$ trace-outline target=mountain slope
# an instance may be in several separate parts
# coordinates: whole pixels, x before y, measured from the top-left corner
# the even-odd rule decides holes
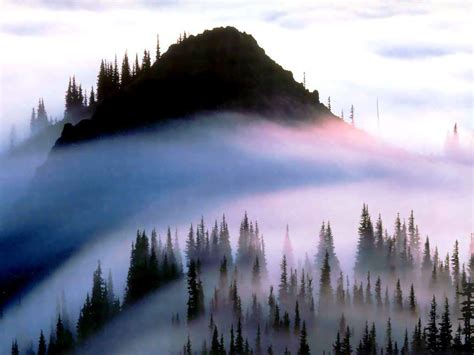
[[[84,120],[75,126],[66,125],[57,144],[62,145],[73,143],[165,122],[178,117],[188,117],[197,113],[217,111],[233,111],[245,113],[254,113],[266,116],[271,120],[281,116],[290,121],[317,119],[328,116],[335,117],[319,101],[319,95],[317,91],[311,93],[293,79],[292,73],[286,70],[269,58],[251,35],[243,33],[232,27],[212,29],[196,36],[190,36],[178,44],[172,45],[169,49],[149,70],[127,87],[101,103],[90,120]]]

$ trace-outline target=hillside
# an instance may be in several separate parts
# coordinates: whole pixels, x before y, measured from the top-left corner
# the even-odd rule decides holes
[[[334,117],[325,106],[320,103],[318,91],[310,92],[294,80],[291,72],[285,70],[270,58],[251,35],[243,33],[232,27],[226,27],[206,31],[196,36],[191,36],[171,46],[151,68],[125,88],[101,102],[90,120],[84,120],[75,126],[69,124],[65,126],[57,145],[73,143],[166,122],[176,117],[188,117],[198,113],[218,111],[234,111],[244,113],[254,113],[266,116],[271,120],[281,116],[290,121],[320,119],[326,116]]]

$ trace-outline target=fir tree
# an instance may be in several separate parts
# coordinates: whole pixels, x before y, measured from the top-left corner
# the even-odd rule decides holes
[[[125,52],[121,68],[121,81],[120,86],[123,88],[129,85],[132,80],[132,75],[130,66],[127,52]]]
[[[320,275],[320,293],[319,304],[320,310],[327,310],[327,306],[331,304],[332,297],[331,276],[331,269],[329,263],[329,255],[330,254],[326,253]]]
[[[383,308],[382,293],[381,281],[380,277],[378,277],[375,286],[375,298],[377,309],[380,310]]]
[[[280,266],[281,273],[280,276],[280,281],[278,291],[278,298],[280,302],[280,303],[284,304],[287,302],[288,298],[288,285],[287,266],[287,262],[286,257],[284,254]]]
[[[19,352],[18,343],[16,339],[15,338],[12,342],[11,350],[11,354],[13,355],[17,355],[21,354]]]
[[[429,352],[434,353],[438,352],[438,338],[437,315],[437,305],[435,296],[433,296],[430,310],[429,314],[429,318],[426,330],[427,334],[427,340],[426,347]]]
[[[355,269],[357,275],[361,276],[365,274],[371,267],[371,260],[374,260],[376,256],[375,254],[374,233],[368,209],[368,206],[364,204],[363,207],[358,231],[359,237],[357,248],[356,260]]]
[[[307,335],[306,324],[304,320],[302,326],[302,327],[300,335],[300,339],[298,351],[297,355],[308,355],[310,354],[310,350],[309,346],[307,342]]]
[[[46,345],[46,341],[42,330],[41,330],[38,344],[38,348],[37,355],[46,355],[47,348]]]
[[[191,321],[197,319],[201,313],[200,307],[201,305],[201,301],[200,299],[201,295],[197,273],[196,268],[196,264],[194,260],[191,260],[189,264],[188,272],[187,276],[188,280],[188,292],[187,313],[187,317],[188,321]]]
[[[446,296],[445,301],[444,311],[441,317],[441,321],[439,324],[439,350],[442,352],[447,352],[451,348],[452,338],[452,322],[451,324],[449,305],[448,299]]]
[[[411,284],[409,297],[408,300],[408,305],[410,313],[414,316],[418,315],[417,314],[417,303],[414,288],[413,284]]]
[[[398,279],[396,285],[394,296],[394,304],[395,308],[399,311],[402,311],[403,309],[403,296],[400,284],[400,279]]]
[[[433,268],[433,265],[431,257],[430,246],[429,238],[427,236],[425,241],[423,254],[422,265],[422,270],[426,273],[431,272]]]

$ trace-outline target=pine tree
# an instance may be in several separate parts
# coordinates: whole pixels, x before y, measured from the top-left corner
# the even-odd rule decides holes
[[[418,323],[416,324],[413,332],[411,344],[412,352],[415,354],[419,354],[423,352],[424,350],[423,334],[422,328],[421,319],[418,319]]]
[[[328,103],[327,107],[330,112],[331,110],[331,99],[329,95],[328,99]]]
[[[158,61],[160,59],[161,55],[160,44],[159,35],[157,35],[156,53],[155,61]]]
[[[15,338],[12,342],[11,353],[13,355],[17,355],[21,354],[19,352],[18,343],[16,339]]]
[[[260,324],[258,324],[257,327],[257,331],[255,341],[255,355],[261,355],[262,353],[261,337],[261,333]]]
[[[408,222],[408,227],[409,245],[410,249],[415,256],[415,260],[418,265],[418,263],[420,252],[420,239],[418,231],[415,222],[413,210],[411,210],[410,215]]]
[[[383,308],[382,293],[381,281],[380,276],[377,279],[375,286],[375,299],[377,308],[379,311]]]
[[[460,272],[459,251],[459,245],[457,240],[456,239],[454,246],[454,248],[453,253],[451,258],[452,272],[453,284],[456,285],[459,283],[460,279]]]
[[[254,289],[258,291],[260,288],[261,279],[260,272],[260,268],[259,257],[257,256],[256,255],[255,260],[252,270],[252,285]]]
[[[122,89],[123,88],[129,85],[132,80],[132,75],[130,66],[127,52],[125,52],[121,68],[121,81],[120,85]]]
[[[429,238],[427,236],[425,241],[423,254],[422,265],[422,270],[426,273],[431,272],[433,269],[433,265],[431,257],[430,246]]]
[[[445,304],[444,311],[441,317],[441,321],[439,324],[439,350],[442,352],[447,352],[451,348],[452,338],[452,322],[451,324],[449,305],[448,299],[446,296],[445,300]]]
[[[46,345],[46,341],[42,330],[41,330],[38,344],[38,348],[37,355],[46,355],[47,348]]]
[[[194,260],[191,260],[189,264],[188,272],[187,276],[188,280],[188,291],[187,314],[187,318],[189,322],[198,318],[200,314],[200,302],[201,304],[200,297],[201,297],[200,292],[198,279],[196,268],[196,264]]]
[[[235,341],[235,349],[237,354],[243,354],[244,352],[244,341],[242,333],[242,327],[241,320],[239,317],[237,325],[237,329]]]
[[[355,127],[354,111],[354,107],[355,106],[351,105],[350,114],[350,121],[353,127],[354,125]]]
[[[284,239],[283,250],[283,254],[285,255],[287,263],[287,267],[291,268],[292,270],[295,266],[293,249],[289,234],[289,227],[287,224],[286,229],[286,231]]]
[[[308,355],[310,354],[310,350],[309,346],[307,342],[307,335],[306,324],[304,320],[302,326],[302,327],[300,335],[300,339],[298,351],[297,355]]]
[[[418,315],[417,314],[417,303],[414,288],[413,284],[411,284],[409,297],[408,300],[408,305],[410,313],[414,316]]]
[[[394,350],[392,336],[392,330],[391,319],[389,318],[387,322],[386,337],[386,346],[385,351],[387,355],[392,355],[395,353]]]
[[[366,292],[365,295],[366,300],[366,304],[370,306],[371,304],[372,306],[372,294],[371,287],[370,274],[370,270],[367,274]]]
[[[429,314],[429,318],[426,330],[427,334],[427,342],[426,346],[427,350],[435,354],[438,350],[438,338],[437,315],[437,305],[435,296],[433,296],[430,310]]]
[[[353,353],[351,342],[351,332],[349,326],[347,326],[342,344],[342,354],[347,355],[349,355]]]
[[[342,344],[340,338],[340,334],[338,331],[337,334],[335,342],[333,344],[333,349],[334,355],[343,355],[342,348]]]
[[[357,275],[361,276],[371,269],[371,261],[376,260],[374,238],[374,233],[373,228],[368,209],[368,206],[364,204],[363,207],[358,231],[359,237],[357,248],[356,262],[355,267],[355,271]]]
[[[280,269],[281,271],[279,287],[278,292],[278,298],[281,304],[285,304],[288,300],[288,285],[287,266],[287,262],[286,257],[284,254],[280,265]]]
[[[401,311],[403,310],[403,295],[400,284],[400,279],[398,279],[396,285],[394,296],[394,303],[396,310]]]
[[[345,299],[344,280],[343,274],[341,271],[337,280],[336,293],[336,301],[339,306],[344,306],[345,304]]]
[[[320,275],[320,293],[319,304],[320,310],[327,310],[327,306],[331,304],[332,298],[331,275],[331,269],[329,263],[329,255],[330,254],[326,253]]]

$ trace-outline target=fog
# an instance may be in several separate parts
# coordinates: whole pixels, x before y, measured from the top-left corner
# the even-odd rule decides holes
[[[137,229],[156,229],[163,237],[167,227],[177,228],[182,250],[188,227],[204,216],[208,228],[225,213],[230,229],[234,252],[241,218],[246,210],[252,220],[257,220],[266,243],[271,283],[276,283],[285,230],[288,223],[296,259],[303,260],[306,252],[313,261],[322,221],[331,221],[338,256],[345,273],[352,274],[360,211],[363,203],[367,203],[373,220],[380,213],[389,232],[393,232],[393,222],[398,212],[406,219],[412,209],[423,238],[428,234],[433,245],[438,245],[441,257],[451,250],[455,240],[459,239],[462,261],[467,260],[469,236],[473,229],[473,160],[454,160],[441,156],[424,156],[388,146],[363,133],[335,123],[321,126],[279,124],[233,114],[222,113],[210,116],[189,118],[159,131],[112,138],[54,151],[26,188],[26,184],[40,158],[30,157],[8,163],[10,168],[2,173],[2,191],[6,191],[6,203],[1,206],[0,244],[1,282],[6,282],[16,273],[28,276],[33,269],[37,274],[28,280],[25,291],[5,308],[0,324],[1,351],[7,353],[15,336],[23,347],[32,339],[36,344],[40,329],[48,333],[53,323],[63,293],[70,322],[75,322],[81,305],[91,286],[92,273],[100,259],[105,270],[112,269],[116,291],[121,297],[124,289],[131,244]],[[90,344],[91,349],[99,349],[112,335],[153,324],[152,328],[134,335],[134,341],[113,336],[115,353],[137,353],[137,346],[145,346],[139,353],[149,353],[156,343],[164,344],[158,332],[161,324],[169,324],[171,308],[184,309],[184,299],[173,305],[175,289],[184,287],[184,282],[178,281],[123,314]],[[180,349],[188,334],[177,334],[177,344],[166,343]]]

